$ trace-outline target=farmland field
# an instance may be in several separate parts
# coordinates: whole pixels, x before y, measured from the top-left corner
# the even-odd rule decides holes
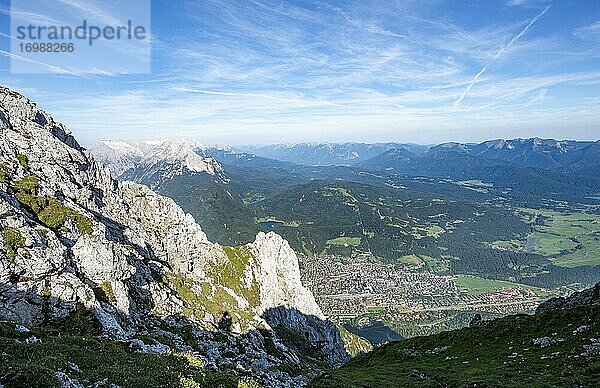
[[[534,291],[537,295],[544,296],[549,293],[544,290],[539,288],[516,283],[506,281],[486,279],[472,276],[461,276],[463,275],[457,277],[455,281],[457,285],[461,290],[465,291],[467,295],[479,295],[496,291],[507,288],[519,288],[528,289]]]

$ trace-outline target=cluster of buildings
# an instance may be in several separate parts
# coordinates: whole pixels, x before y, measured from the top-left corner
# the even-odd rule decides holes
[[[367,317],[388,322],[418,322],[429,319],[436,319],[450,312],[481,312],[496,315],[503,315],[531,311],[540,303],[540,296],[533,291],[518,286],[478,292],[462,289],[457,285],[456,277],[420,271],[409,267],[383,263],[371,260],[366,257],[343,258],[334,256],[322,256],[318,257],[301,257],[303,283],[311,289],[323,311],[333,320],[343,322]]]

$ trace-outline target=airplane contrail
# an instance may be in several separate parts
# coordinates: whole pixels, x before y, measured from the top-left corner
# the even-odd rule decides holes
[[[534,24],[548,11],[552,4],[550,4],[531,20],[528,25],[511,39],[507,44],[503,45],[490,61],[480,70],[465,89],[462,94],[453,104],[453,106],[457,106],[463,101],[467,94],[471,89],[480,79],[483,74],[487,71],[488,67],[494,63],[509,47],[526,33],[530,27]]]

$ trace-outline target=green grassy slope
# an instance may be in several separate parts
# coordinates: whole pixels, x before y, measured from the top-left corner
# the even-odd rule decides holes
[[[397,387],[402,386],[447,387],[507,387],[596,386],[600,380],[600,344],[591,340],[600,341],[600,306],[583,306],[565,310],[551,310],[531,316],[519,315],[495,320],[479,326],[386,344],[313,381],[311,387]],[[545,347],[533,344],[532,339],[547,337],[558,342]],[[581,326],[587,326],[587,331],[574,335],[574,331]],[[590,350],[594,343],[598,344],[595,352]]]

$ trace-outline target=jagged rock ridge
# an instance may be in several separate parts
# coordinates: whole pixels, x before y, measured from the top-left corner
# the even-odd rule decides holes
[[[231,248],[211,243],[191,215],[185,213],[170,199],[160,196],[144,186],[129,182],[119,183],[79,145],[66,128],[23,96],[6,88],[0,88],[0,223],[3,243],[0,252],[0,317],[28,325],[40,325],[67,317],[81,305],[94,313],[107,337],[127,339],[142,331],[154,336],[169,335],[179,350],[196,350],[207,364],[220,369],[235,369],[237,365],[268,385],[299,385],[306,381],[306,376],[278,370],[283,363],[299,364],[302,360],[269,329],[279,326],[301,332],[311,342],[318,345],[324,359],[331,365],[339,365],[348,359],[338,331],[323,315],[312,295],[300,282],[297,258],[285,240],[273,233],[258,235],[255,242],[246,246]],[[183,325],[192,327],[194,335],[191,342],[168,330]],[[231,318],[231,325],[214,336],[226,312]],[[279,351],[276,355],[268,354],[265,344],[267,337]]]
[[[202,173],[223,177],[223,168],[214,158],[200,156],[199,153],[206,147],[196,140],[173,139],[140,141],[130,140],[104,140],[97,143],[91,151],[92,155],[109,169],[116,179],[128,170],[138,169],[147,175],[151,175],[161,170],[170,175],[180,174],[185,170],[189,172]]]

